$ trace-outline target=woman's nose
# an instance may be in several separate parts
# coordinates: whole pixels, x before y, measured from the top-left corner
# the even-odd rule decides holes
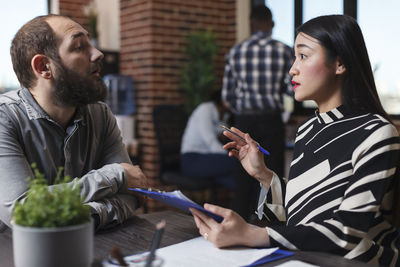
[[[289,71],[289,74],[292,76],[294,76],[298,74],[298,70],[296,64],[296,62],[294,62]]]

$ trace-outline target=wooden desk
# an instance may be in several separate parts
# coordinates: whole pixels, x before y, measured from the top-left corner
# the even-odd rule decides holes
[[[167,223],[161,244],[162,247],[174,244],[199,236],[192,217],[173,211],[165,211],[139,215],[133,218],[122,225],[110,231],[96,234],[94,239],[95,245],[94,253],[95,259],[93,267],[100,266],[100,261],[108,256],[109,251],[113,246],[118,245],[123,254],[136,254],[147,250],[150,246],[156,225],[161,219],[165,219]],[[338,256],[325,253],[307,252],[295,252],[294,256],[259,266],[275,266],[289,260],[299,260],[321,266],[333,267],[342,266],[354,267],[369,266],[365,264],[348,260]],[[12,234],[10,229],[5,230],[7,231],[0,233],[0,267],[13,267],[12,240]]]

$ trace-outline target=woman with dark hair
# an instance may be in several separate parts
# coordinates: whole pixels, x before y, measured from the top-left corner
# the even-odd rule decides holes
[[[295,250],[322,251],[338,254],[350,259],[355,259],[382,266],[395,266],[400,264],[399,253],[399,234],[393,221],[394,214],[395,187],[398,182],[398,164],[400,160],[400,140],[396,128],[392,125],[379,100],[367,52],[361,31],[354,18],[342,15],[316,17],[298,28],[294,47],[296,59],[290,71],[297,101],[313,100],[319,105],[314,115],[298,127],[288,181],[286,182],[265,166],[262,153],[257,149],[257,143],[246,134],[232,127],[234,132],[245,138],[246,143],[225,130],[224,134],[232,140],[223,147],[230,150],[229,154],[238,158],[248,173],[262,184],[260,199],[264,205],[258,212],[272,222],[268,227],[262,228],[247,224],[236,212],[206,203],[206,209],[225,218],[220,224],[196,210],[192,210],[199,232],[218,247],[238,245],[257,246],[277,246]]]

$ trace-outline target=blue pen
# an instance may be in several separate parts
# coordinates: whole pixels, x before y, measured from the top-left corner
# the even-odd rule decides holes
[[[247,143],[245,139],[236,133],[231,130],[227,127],[223,125],[220,125],[220,127],[236,136],[242,140],[243,142]],[[257,148],[262,152],[267,155],[271,155],[270,154],[267,150],[262,147],[257,143]]]

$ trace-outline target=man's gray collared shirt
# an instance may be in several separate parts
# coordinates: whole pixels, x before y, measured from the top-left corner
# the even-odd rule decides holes
[[[0,220],[9,225],[13,206],[16,200],[24,198],[27,188],[26,177],[34,177],[30,165],[35,162],[48,181],[50,186],[54,186],[54,179],[60,166],[64,167],[64,173],[75,180],[69,183],[73,186],[80,184],[84,202],[91,206],[93,212],[99,214],[101,226],[112,223],[118,223],[133,215],[136,204],[135,199],[126,193],[126,185],[123,166],[115,163],[131,162],[124,146],[116,121],[110,110],[105,104],[100,102],[82,107],[77,109],[76,113],[66,130],[48,116],[35,100],[27,88],[0,95]]]

